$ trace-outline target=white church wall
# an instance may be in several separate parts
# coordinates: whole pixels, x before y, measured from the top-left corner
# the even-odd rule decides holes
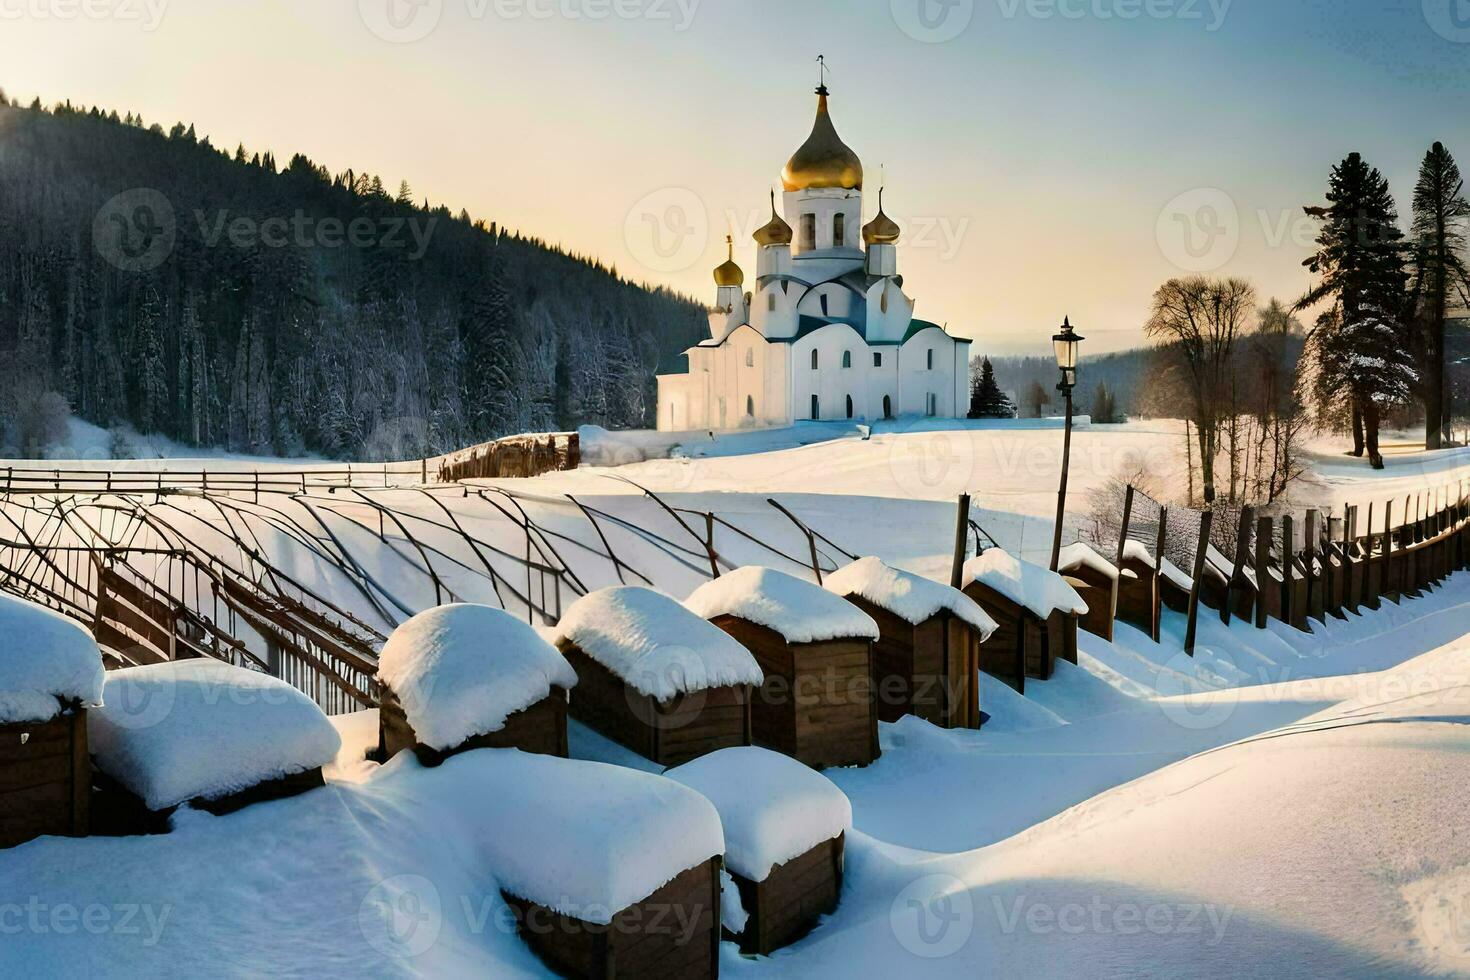
[[[912,318],[914,304],[893,280],[885,279],[874,283],[868,290],[865,301],[866,335],[869,340],[875,342],[896,342],[902,339]]]
[[[917,333],[899,348],[899,383],[903,415],[951,417],[964,413],[955,411],[962,402],[959,397],[963,377],[967,372],[968,344],[958,343],[938,329],[926,329]]]
[[[774,280],[766,283],[753,299],[750,322],[753,327],[764,336],[774,338],[786,338],[796,335],[798,324],[796,308],[799,296],[805,287],[783,280]]]
[[[812,332],[792,345],[792,412],[796,419],[812,419],[812,395],[818,397],[820,419],[843,419],[847,417],[846,400],[851,396],[853,403],[852,418],[871,418],[870,407],[872,396],[870,375],[871,354],[866,343],[856,331],[844,324],[833,324]],[[812,356],[815,351],[818,368],[812,368]],[[844,367],[844,355],[848,355],[848,366]]]
[[[838,188],[813,188],[795,192],[785,192],[783,199],[784,218],[794,230],[793,254],[798,257],[808,253],[829,251],[835,248],[861,251],[862,207],[861,191]],[[843,217],[843,245],[836,245],[834,237],[837,214]],[[808,230],[814,233],[814,240],[806,241]],[[807,216],[813,217],[810,223],[805,220]]]

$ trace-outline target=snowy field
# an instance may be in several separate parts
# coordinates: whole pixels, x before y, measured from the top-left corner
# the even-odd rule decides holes
[[[942,731],[914,718],[880,728],[883,757],[870,767],[826,772],[853,804],[843,905],[809,936],[770,958],[747,959],[725,943],[721,970],[733,977],[1470,976],[1470,576],[1462,572],[1431,595],[1298,632],[1276,623],[1264,631],[1202,615],[1196,657],[1182,654],[1183,616],[1166,612],[1161,644],[1121,623],[1114,643],[1082,633],[1078,666],[1060,663],[1052,681],[1028,683],[1025,698],[987,679],[980,700],[990,719],[982,731]],[[167,837],[36,841],[0,856],[0,976],[64,975],[545,976],[545,970],[513,933],[490,858],[505,843],[484,841],[486,753],[471,753],[430,771],[404,753],[382,767],[362,759],[377,730],[373,711],[334,718],[345,745],[324,789],[220,818],[186,810]],[[806,543],[766,500],[772,496],[839,545],[935,578],[948,578],[956,493],[974,494],[977,520],[1006,548],[1045,561],[1055,497],[1060,426],[1048,422],[892,424],[869,433],[838,423],[683,442],[672,458],[653,436],[600,444],[603,466],[504,483],[543,524],[579,541],[591,535],[585,516],[565,496],[675,539],[681,529],[626,478],[680,507],[712,512],[798,556]],[[370,534],[368,505],[324,491],[278,505],[306,525],[309,503],[362,571],[354,584],[274,522],[256,518],[252,529],[273,559],[385,631],[436,600],[400,536]],[[1378,474],[1328,441],[1315,445],[1302,501],[1337,506],[1429,491],[1470,477],[1470,451],[1392,452]],[[1079,427],[1073,444],[1073,534],[1089,491],[1121,470],[1147,469],[1167,486],[1177,481],[1182,432],[1173,422]],[[671,555],[620,524],[606,522],[612,547],[678,598],[707,579],[697,557]],[[495,594],[461,541],[425,525],[414,530],[443,555],[443,578],[458,598],[494,603]],[[516,546],[505,520],[479,497],[442,493],[439,501],[480,538]],[[573,723],[572,756],[652,770],[651,765]],[[617,584],[616,570],[589,550],[566,545],[569,561],[589,587]],[[724,530],[715,543],[732,560],[801,569]],[[203,502],[173,501],[204,545],[229,550]],[[405,513],[435,514],[440,506],[415,489],[377,490],[372,499]],[[380,909],[406,927],[385,935]]]

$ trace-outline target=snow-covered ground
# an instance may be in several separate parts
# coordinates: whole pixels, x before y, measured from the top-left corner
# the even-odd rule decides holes
[[[1461,573],[1431,595],[1298,632],[1277,623],[1264,631],[1202,615],[1196,657],[1182,654],[1183,617],[1166,612],[1161,644],[1125,625],[1111,644],[1083,633],[1078,666],[1062,663],[1052,681],[1028,683],[1025,697],[986,679],[980,701],[990,720],[981,732],[945,732],[912,718],[880,728],[883,756],[869,768],[827,771],[852,804],[847,877],[841,908],[808,937],[770,958],[746,959],[726,943],[721,968],[730,976],[1202,976],[1375,977],[1470,973],[1470,574]],[[373,712],[334,718],[344,746],[325,789],[217,818],[185,811],[169,836],[121,840],[40,840],[0,855],[0,975],[199,973],[321,975],[542,976],[546,971],[515,936],[499,894],[496,853],[476,828],[495,766],[471,753],[428,771],[405,753],[382,767],[362,759],[376,732]],[[581,541],[591,531],[567,495],[675,538],[683,532],[623,476],[681,506],[711,511],[802,556],[806,541],[765,500],[771,495],[843,547],[947,580],[957,492],[975,493],[979,520],[1011,551],[1045,560],[1060,435],[1053,423],[879,425],[870,435],[835,423],[722,439],[663,458],[510,482],[539,520]],[[1323,501],[1369,501],[1455,483],[1470,475],[1470,450],[1394,456],[1378,474],[1326,442],[1312,459]],[[1091,488],[1140,457],[1166,475],[1183,436],[1172,422],[1079,428],[1073,448],[1074,511]],[[413,611],[434,604],[434,588],[395,543],[352,528],[345,515],[366,505],[324,495],[318,508],[382,591]],[[684,563],[609,522],[614,547],[671,593],[684,597],[704,580],[697,555]],[[277,526],[259,523],[264,551],[370,618],[379,613]],[[458,598],[493,602],[493,592],[449,532],[414,530],[466,562],[443,570]],[[650,765],[574,723],[573,756],[649,770]],[[475,534],[502,541],[504,520],[479,498],[442,499]],[[718,549],[738,561],[771,559],[737,534],[717,532]],[[404,488],[374,495],[384,504],[430,514],[436,505]],[[583,554],[572,560],[590,587],[616,584],[616,573]],[[203,541],[212,517],[199,505],[175,501],[196,514]],[[537,814],[527,813],[509,832],[537,833]]]

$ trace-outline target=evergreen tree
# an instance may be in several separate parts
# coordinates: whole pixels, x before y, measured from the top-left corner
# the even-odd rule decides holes
[[[1114,398],[1105,383],[1099,383],[1093,395],[1090,414],[1093,422],[1101,424],[1112,424],[1122,421],[1118,416]]]
[[[1445,326],[1452,290],[1463,302],[1470,303],[1470,273],[1463,258],[1466,244],[1463,226],[1470,213],[1470,205],[1463,193],[1463,180],[1454,159],[1442,144],[1436,141],[1426,155],[1420,169],[1413,200],[1413,280],[1414,312],[1422,346],[1423,394],[1426,422],[1426,449],[1437,449],[1450,439],[1450,422],[1445,403]]]
[[[1317,253],[1303,264],[1322,281],[1297,303],[1297,310],[1331,299],[1336,314],[1319,319],[1316,331],[1321,335],[1308,347],[1314,357],[1311,391],[1321,411],[1330,400],[1347,398],[1354,429],[1354,456],[1366,451],[1375,469],[1383,466],[1377,438],[1383,411],[1409,401],[1418,378],[1412,362],[1404,316],[1407,297],[1403,237],[1387,180],[1354,152],[1331,172],[1326,206],[1308,206],[1305,211],[1322,222]]]
[[[995,379],[993,367],[988,357],[982,359],[978,377],[972,377],[970,406],[968,417],[972,419],[989,418],[1012,418],[1015,414],[1015,407],[1000,389]]]

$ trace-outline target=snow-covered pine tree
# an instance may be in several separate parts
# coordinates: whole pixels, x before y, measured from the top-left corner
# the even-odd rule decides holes
[[[1015,416],[1015,407],[1000,389],[994,375],[994,369],[988,357],[983,357],[980,365],[978,375],[972,379],[970,406],[968,417],[973,419],[988,418],[1011,418]]]
[[[1296,309],[1311,307],[1324,300],[1332,300],[1337,315],[1320,318],[1308,350],[1316,359],[1311,390],[1321,414],[1331,414],[1327,401],[1346,397],[1353,417],[1355,456],[1366,451],[1375,469],[1383,466],[1378,440],[1383,411],[1411,400],[1418,378],[1410,350],[1404,316],[1407,299],[1404,247],[1397,211],[1386,179],[1354,152],[1331,170],[1326,206],[1308,206],[1305,212],[1321,221],[1317,253],[1303,264],[1322,280],[1297,303]]]
[[[1412,288],[1415,318],[1422,347],[1423,396],[1426,419],[1426,449],[1438,449],[1450,439],[1450,427],[1445,398],[1445,327],[1452,296],[1470,305],[1470,271],[1466,267],[1464,223],[1470,218],[1470,205],[1463,193],[1463,180],[1455,160],[1442,143],[1436,142],[1426,154],[1420,169],[1413,200],[1413,265]]]

